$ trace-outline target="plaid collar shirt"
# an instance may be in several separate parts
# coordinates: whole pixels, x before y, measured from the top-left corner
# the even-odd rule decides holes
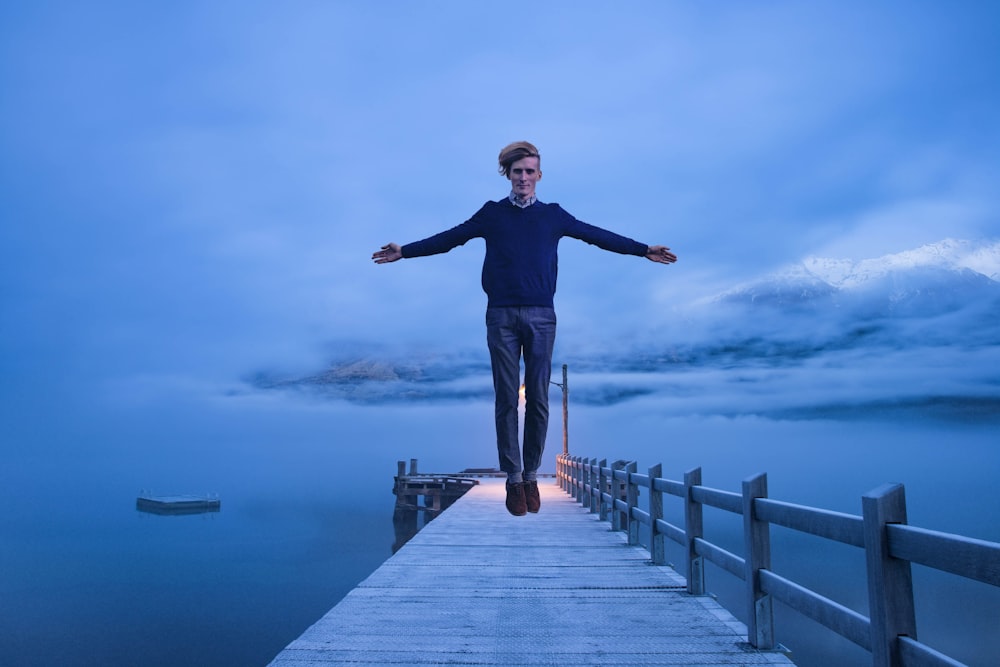
[[[509,201],[519,208],[526,208],[531,206],[537,201],[537,197],[533,194],[525,198],[520,197],[512,190],[508,197]]]

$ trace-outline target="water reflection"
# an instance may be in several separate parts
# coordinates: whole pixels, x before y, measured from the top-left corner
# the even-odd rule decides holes
[[[60,403],[61,420],[42,420],[35,396],[28,411],[9,408],[0,471],[0,501],[17,510],[0,514],[4,548],[0,550],[0,656],[17,665],[143,664],[152,667],[208,663],[220,667],[265,664],[390,556],[391,548],[434,513],[417,509],[399,516],[388,488],[400,455],[419,455],[422,469],[452,471],[495,459],[491,403],[368,407],[259,397],[201,400],[179,395],[148,402],[99,404],[80,397]],[[771,497],[857,515],[862,494],[886,482],[906,483],[910,521],[915,525],[1000,541],[1000,498],[993,488],[1000,464],[994,428],[910,421],[854,422],[668,417],[657,402],[638,400],[612,407],[580,406],[573,411],[573,454],[639,461],[639,469],[662,462],[665,477],[678,478],[686,470],[701,465],[707,486],[736,490],[744,477],[767,471]],[[918,600],[920,638],[969,664],[988,664],[1000,651],[1000,638],[981,630],[1000,614],[998,597],[915,571]],[[864,571],[859,557],[775,533],[775,563],[802,583],[853,605],[857,597],[840,584]],[[202,514],[204,520],[135,520],[153,516],[134,509],[135,489],[143,485],[172,489],[217,489],[226,500],[226,511]],[[777,617],[779,641],[793,648],[798,665],[856,664],[850,652],[807,621]],[[742,590],[728,574],[708,571],[708,590],[740,608]],[[553,471],[558,444],[549,447],[541,469]],[[548,442],[559,443],[560,425],[555,423]],[[711,535],[725,546],[726,535]]]

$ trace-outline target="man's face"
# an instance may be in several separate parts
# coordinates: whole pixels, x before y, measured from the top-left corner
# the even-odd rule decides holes
[[[537,182],[541,179],[540,162],[538,157],[525,157],[513,163],[510,168],[509,178],[512,184],[512,188],[515,194],[522,198],[527,198],[535,194],[535,189]]]

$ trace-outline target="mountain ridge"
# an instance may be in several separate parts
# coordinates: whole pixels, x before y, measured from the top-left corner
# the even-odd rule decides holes
[[[852,307],[871,314],[903,311],[913,315],[934,314],[957,308],[982,298],[1000,298],[1000,241],[976,242],[949,238],[906,251],[858,260],[809,256],[798,262],[727,290],[711,298],[711,302],[777,306],[808,305],[831,306],[837,308]]]

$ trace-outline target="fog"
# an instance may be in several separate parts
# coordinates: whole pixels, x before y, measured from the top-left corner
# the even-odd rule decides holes
[[[491,466],[495,462],[478,241],[438,257],[373,266],[370,253],[388,241],[407,243],[459,223],[510,186],[495,170],[495,154],[510,140],[530,139],[544,156],[539,198],[643,243],[671,245],[680,262],[667,268],[567,240],[561,245],[556,366],[569,365],[571,452],[663,464],[669,477],[701,464],[707,483],[732,489],[744,476],[766,469],[775,496],[855,513],[859,496],[883,481],[905,481],[915,523],[995,539],[997,508],[988,486],[999,468],[991,446],[1000,377],[996,252],[1000,229],[996,7],[892,2],[863,8],[832,2],[705,7],[675,3],[541,3],[513,30],[510,8],[443,2],[415,9],[409,5],[190,3],[179,6],[52,1],[0,6],[0,502],[0,654],[20,664],[262,664],[385,559],[392,543],[390,479],[397,459],[419,458],[424,470]],[[813,267],[811,256],[857,267],[868,260],[898,272],[863,298],[833,288],[817,294],[769,277],[790,265]],[[138,490],[221,494],[223,510],[212,516],[156,517],[135,512]],[[968,605],[946,596],[947,606],[986,611],[949,626],[944,612],[926,622],[932,635],[964,652],[984,646],[977,623],[997,615],[993,599],[971,591]],[[976,263],[907,271],[893,258],[949,239],[970,244]],[[544,465],[550,469],[561,438],[555,418]],[[800,664],[824,664],[818,648]]]
[[[0,518],[3,533],[0,650],[17,664],[264,664],[388,557],[393,540],[391,480],[397,461],[418,457],[421,470],[446,472],[495,464],[490,401],[449,399],[365,404],[301,392],[248,389],[228,393],[197,383],[131,387],[80,383],[72,390],[7,403],[0,498],[8,509]],[[746,476],[767,471],[771,497],[858,515],[861,495],[886,482],[905,483],[911,524],[1000,541],[1000,506],[992,489],[998,464],[994,423],[866,411],[847,419],[776,419],[753,415],[693,414],[676,406],[678,392],[657,391],[608,404],[570,402],[570,452],[600,458],[637,460],[640,470],[662,462],[665,476],[679,480],[690,467],[702,467],[706,485],[735,491]],[[1000,610],[997,592],[930,575],[917,568],[918,624],[923,639],[970,664],[987,664],[996,650],[985,622]],[[863,561],[856,553],[774,531],[776,570],[864,612]],[[853,664],[863,653],[778,606],[778,639],[792,648],[799,665]],[[219,514],[161,518],[136,512],[133,501],[141,488],[166,493],[219,493],[223,504]],[[737,393],[728,380],[708,374],[687,407],[724,405]],[[730,576],[710,569],[709,589],[741,616],[741,596]],[[709,537],[738,550],[738,525],[709,512]],[[561,449],[561,423],[553,419],[543,470]],[[595,382],[632,383],[634,375]],[[587,380],[570,375],[585,395]]]

